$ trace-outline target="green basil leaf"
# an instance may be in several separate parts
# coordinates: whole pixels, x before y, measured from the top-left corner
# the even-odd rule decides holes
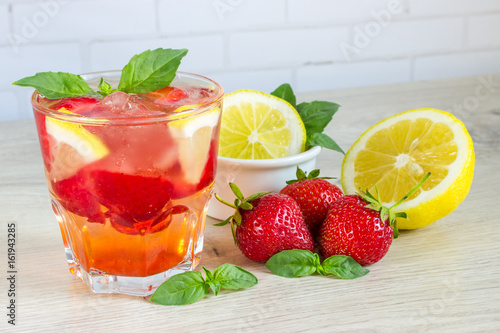
[[[40,94],[49,99],[58,99],[68,97],[73,97],[90,96],[95,95],[95,93],[81,76],[73,74],[61,72],[41,72],[32,76],[21,79],[12,84],[15,85],[25,87],[34,87]]]
[[[242,289],[252,287],[258,283],[258,279],[251,273],[238,266],[226,263],[220,266],[213,271],[213,281],[219,284],[221,288],[228,289]]]
[[[280,276],[291,278],[309,275],[315,272],[319,263],[319,259],[318,255],[307,250],[292,249],[294,250],[288,250],[282,251],[272,256],[266,263],[266,267],[273,273]]]
[[[102,77],[98,86],[99,91],[97,92],[100,94],[104,97],[105,97],[115,91],[109,83],[104,80]]]
[[[287,83],[280,85],[277,89],[270,93],[273,95],[282,99],[283,99],[289,103],[295,108],[296,106],[296,97],[290,84]]]
[[[145,51],[132,57],[128,64],[123,68],[118,89],[127,93],[145,93],[163,88],[169,85],[175,77],[178,68],[183,57],[187,54],[188,50],[184,49],[175,50],[173,49],[159,49]]]
[[[345,153],[339,145],[331,138],[327,135],[323,133],[314,133],[312,134],[307,136],[306,143],[306,147],[308,148],[314,146],[318,146],[326,148],[337,151],[343,154],[345,154]]]
[[[216,297],[219,294],[221,287],[219,282],[214,279],[213,273],[204,267],[202,267],[205,273],[205,279],[206,283],[210,286]]]
[[[332,274],[342,279],[353,279],[358,278],[364,276],[369,273],[369,269],[365,269],[350,256],[340,255],[334,255],[324,260],[322,265],[326,273]]]
[[[150,301],[163,305],[182,305],[191,304],[203,298],[208,293],[208,286],[199,271],[187,271],[173,276],[159,286],[151,297]]]
[[[314,101],[306,104],[306,102],[299,104],[296,108],[305,126],[307,134],[318,133],[322,133],[325,128],[332,119],[333,115],[338,111],[340,105],[331,102],[323,101]]]

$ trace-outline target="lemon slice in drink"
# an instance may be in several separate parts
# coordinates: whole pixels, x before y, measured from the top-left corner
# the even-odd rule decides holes
[[[370,128],[358,138],[346,154],[342,164],[341,181],[345,193],[353,195],[358,189],[369,190],[373,195],[377,186],[382,202],[389,206],[401,199],[427,172],[431,172],[431,176],[416,192],[396,209],[407,213],[409,220],[398,219],[398,227],[402,229],[412,229],[426,226],[454,211],[465,198],[469,191],[473,177],[475,157],[472,140],[463,123],[452,115],[446,112],[433,109],[415,109],[398,114],[381,121]]]
[[[238,90],[224,96],[219,147],[219,156],[244,159],[267,159],[285,157],[303,152],[306,139],[306,131],[300,116],[293,106],[284,100],[262,92],[251,90]]]
[[[218,124],[220,115],[220,108],[214,108],[200,114],[192,116],[181,114],[172,116],[173,119],[180,118],[168,124],[172,136],[177,142],[179,158],[180,163],[187,181],[192,184],[196,184],[200,181],[206,162],[209,157],[209,152],[212,140],[214,127]],[[188,105],[179,107],[175,111],[177,112],[187,110],[195,107],[198,105]]]
[[[73,123],[49,117],[46,117],[45,123],[47,133],[54,138],[56,144],[51,149],[51,153],[54,158],[51,170],[52,177],[58,179],[62,179],[67,177],[74,173],[83,166],[102,158],[109,154],[109,150],[99,138],[85,129],[81,124]],[[57,111],[71,114],[72,112],[62,108]]]

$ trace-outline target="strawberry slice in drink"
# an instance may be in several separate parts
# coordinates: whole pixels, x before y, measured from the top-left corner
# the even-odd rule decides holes
[[[72,97],[68,98],[65,98],[50,107],[54,110],[59,110],[63,108],[74,113],[81,114],[83,115],[89,113],[99,101],[98,99],[91,97]]]
[[[188,209],[188,207],[181,205],[176,205],[178,206],[170,207],[167,209],[152,221],[148,221],[138,222],[129,216],[123,215],[110,211],[105,214],[109,219],[112,226],[119,232],[130,235],[143,235],[149,233],[155,233],[166,229],[172,221],[173,215],[185,213]]]
[[[77,215],[87,217],[89,222],[104,223],[106,219],[100,209],[100,204],[97,202],[92,193],[92,185],[84,168],[82,169],[74,175],[68,178],[59,181],[55,180],[51,180],[51,187],[55,195],[58,197],[61,204],[66,210]]]
[[[156,104],[170,105],[174,105],[181,101],[189,96],[182,89],[170,86],[168,86],[158,90],[144,94],[143,96],[148,99],[153,100]]]
[[[47,172],[50,172],[54,158],[51,152],[51,147],[55,146],[55,141],[53,137],[48,134],[46,128],[46,116],[40,112],[36,112],[34,115],[36,124],[43,161]]]
[[[155,177],[126,174],[101,170],[95,170],[88,173],[93,182],[94,193],[98,201],[104,206],[108,208],[110,212],[129,219],[131,223],[146,221],[156,218],[162,213],[164,208],[170,203],[173,189],[172,183],[168,180],[161,177]]]

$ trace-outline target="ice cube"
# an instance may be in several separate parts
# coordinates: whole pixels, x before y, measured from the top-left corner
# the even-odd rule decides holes
[[[102,113],[101,116],[122,116],[133,117],[140,116],[157,115],[162,113],[159,107],[155,107],[153,103],[149,103],[138,96],[129,94],[119,91],[106,96],[100,103],[99,111]]]

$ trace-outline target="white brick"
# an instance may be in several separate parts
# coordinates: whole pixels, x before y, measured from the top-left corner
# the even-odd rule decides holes
[[[493,11],[500,11],[500,1],[496,0],[438,0],[440,1],[432,0],[409,0],[409,12],[411,16],[421,16],[426,17],[448,15],[458,15],[474,13],[485,13]]]
[[[455,77],[477,75],[495,73],[500,73],[500,51],[490,51],[466,53],[460,53],[432,56],[415,58],[413,80],[428,80]]]
[[[0,48],[0,74],[0,88],[10,87],[13,82],[24,77],[33,75],[38,72],[47,71],[59,71],[75,73],[81,73],[82,69],[81,63],[82,63],[79,46],[75,43],[65,43],[63,44],[44,44],[42,45],[30,44],[20,47],[17,52],[13,48],[8,46]],[[24,89],[19,87],[16,89]]]
[[[8,44],[9,26],[8,7],[9,6],[0,4],[0,45]]]
[[[347,88],[394,83],[405,82],[410,81],[411,65],[410,60],[406,59],[401,60],[379,61],[355,62],[316,66],[306,66],[298,69],[297,74],[297,91],[311,91]]]
[[[376,25],[366,25],[356,26],[354,29],[352,46],[356,47],[359,51],[352,58],[366,59],[383,57],[386,58],[418,55],[460,50],[463,46],[463,39],[464,23],[462,19],[458,18],[447,18],[445,19],[415,20],[411,21],[392,22],[385,27],[381,27],[377,30]]]
[[[282,70],[266,70],[244,71],[233,71],[225,73],[211,73],[206,75],[222,85],[225,92],[230,92],[241,89],[253,89],[269,93],[275,90],[280,85],[284,83],[288,83],[292,84],[292,71],[288,69]]]
[[[159,2],[159,8],[158,13],[161,32],[165,34],[186,34],[194,32],[207,32],[254,28],[273,27],[278,26],[285,22],[285,0],[279,0],[270,1],[266,0],[239,1],[231,0],[185,0],[181,1],[175,0],[164,0]]]
[[[140,40],[121,42],[98,42],[90,45],[91,71],[107,70],[112,69],[120,69],[124,67],[133,55],[148,49],[165,48],[186,48],[190,51],[183,59],[179,70],[190,72],[200,73],[223,68],[224,63],[223,44],[223,37],[218,35],[210,35],[206,36],[201,36],[159,39],[151,40]]]
[[[97,1],[99,0],[77,1],[48,0],[29,3],[13,4],[14,33],[31,41],[47,41],[68,40],[72,41],[80,39],[114,37],[118,36],[127,37],[144,34],[156,33],[156,10],[154,0],[146,0],[138,1],[128,0]],[[52,5],[48,9],[42,5],[47,3]]]
[[[13,120],[22,119],[22,115],[19,112],[19,107],[18,103],[17,94],[12,91],[6,90],[8,91],[0,91],[0,101],[1,99],[0,108],[0,121],[8,121]]]
[[[235,33],[230,36],[229,53],[231,66],[236,67],[271,66],[287,66],[300,65],[311,62],[319,62],[330,61],[344,58],[338,46],[341,40],[346,40],[349,35],[348,28],[340,27],[338,28],[308,29],[293,29],[275,31]]]
[[[391,20],[397,16],[404,16],[405,10],[404,2],[400,0],[360,0],[356,1],[334,0],[289,0],[288,5],[289,21],[295,23],[307,23],[315,25],[319,22],[335,24],[341,23],[365,21],[374,19],[374,16],[379,16],[381,11],[388,11]]]
[[[500,46],[500,39],[498,38],[498,34],[500,30],[500,13],[495,15],[487,15],[471,17],[469,21],[468,27],[467,38],[467,45],[472,48],[491,47],[496,47]]]

